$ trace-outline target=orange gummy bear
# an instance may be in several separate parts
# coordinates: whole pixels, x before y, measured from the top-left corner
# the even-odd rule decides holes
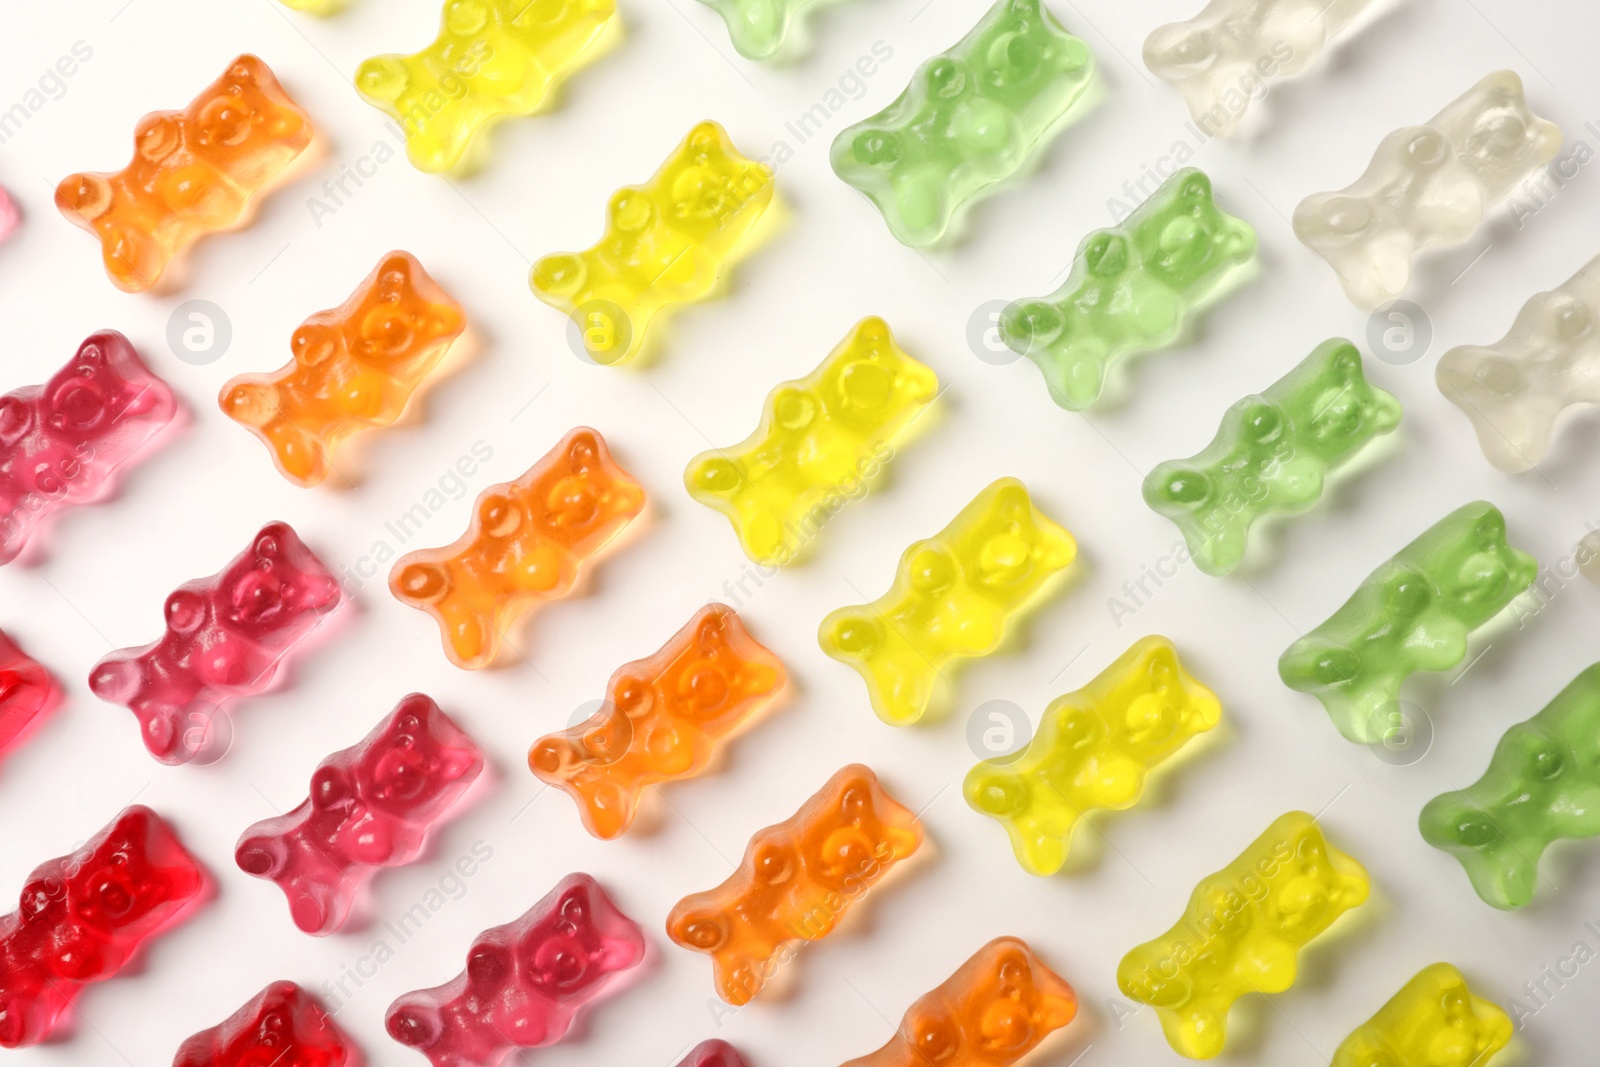
[[[846,1067],[1009,1067],[1038,1046],[1048,1034],[1070,1023],[1077,1014],[1077,997],[1072,987],[1042,963],[1028,945],[1018,938],[1001,937],[987,943],[946,981],[914,1002],[904,1015],[896,1034],[878,1051],[847,1062]]]
[[[136,151],[129,165],[117,173],[78,173],[65,178],[56,188],[55,203],[65,217],[100,238],[104,263],[112,282],[126,292],[140,292],[154,286],[172,259],[206,233],[233,228],[245,218],[252,199],[310,145],[314,132],[309,116],[286,94],[264,61],[248,53],[235,59],[221,78],[208,87],[185,110],[147,113],[135,130]]]
[[[758,713],[785,684],[786,673],[780,660],[751,636],[736,612],[723,604],[707,605],[654,655],[622,666],[610,679],[608,700],[601,710],[580,725],[539,739],[529,753],[529,764],[536,777],[573,795],[585,826],[597,838],[612,839],[626,832],[636,816],[645,787],[694,776],[706,767],[722,740]]]
[[[574,430],[518,480],[489,487],[476,501],[475,513],[464,536],[448,546],[409,553],[396,562],[390,576],[390,590],[402,602],[431,614],[440,625],[446,655],[459,667],[477,670],[493,662],[509,625],[536,603],[561,597],[573,589],[583,564],[644,509],[645,494],[641,485],[616,463],[599,432],[581,427]]]
[[[272,374],[239,375],[225,384],[218,400],[225,414],[249,428],[267,444],[281,473],[299,486],[320,484],[332,469],[331,454],[337,442],[363,428],[387,426],[400,418],[411,397],[466,326],[462,309],[427,273],[412,254],[397,250],[387,255],[343,306],[311,315],[292,336],[293,361]]]
[[[795,941],[817,941],[831,932],[853,903],[871,889],[893,865],[913,853],[923,841],[922,827],[915,815],[887,794],[870,768],[857,764],[844,767],[790,819],[755,833],[738,868],[719,888],[685,897],[672,910],[667,921],[668,936],[679,945],[712,955],[716,992],[731,1005],[749,1002],[789,956]]]

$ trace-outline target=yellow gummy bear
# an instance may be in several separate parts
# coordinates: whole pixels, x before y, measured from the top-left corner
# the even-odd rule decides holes
[[[1142,638],[1087,685],[1050,703],[1037,734],[1024,752],[982,762],[967,774],[963,790],[970,806],[1004,824],[1020,865],[1035,875],[1051,875],[1063,867],[1074,826],[1090,809],[1128,809],[1140,798],[1148,772],[1182,748],[1191,738],[1218,725],[1222,709],[1214,693],[1184,671],[1172,642],[1162,636]]]
[[[478,131],[504,116],[530,114],[542,103],[555,83],[569,74],[615,13],[615,0],[446,0],[439,34],[427,48],[411,55],[382,55],[362,62],[354,81],[363,98],[400,121],[407,137],[407,156],[420,171],[436,173],[455,169]]]
[[[1508,1044],[1514,1030],[1510,1017],[1496,1005],[1473,995],[1460,971],[1449,963],[1435,963],[1417,974],[1367,1022],[1350,1034],[1335,1052],[1332,1067],[1487,1067],[1494,1054]]]
[[[894,441],[935,398],[939,386],[935,372],[909,356],[896,344],[885,320],[872,316],[859,322],[850,335],[806,378],[782,383],[768,395],[759,429],[737,446],[700,453],[685,470],[685,484],[692,498],[730,517],[745,553],[753,560],[766,565],[791,563],[814,541],[821,528],[845,502],[860,497],[894,454]]]
[[[985,488],[941,533],[912,545],[902,556],[891,590],[872,603],[839,609],[825,618],[818,633],[821,647],[828,655],[855,668],[865,679],[872,705],[881,719],[895,726],[917,722],[928,710],[945,665],[958,658],[986,655],[999,647],[1010,617],[1026,608],[1076,556],[1076,545],[1069,533],[1038,511],[1021,481],[1005,477]]]
[[[647,184],[620,188],[609,202],[607,227],[600,241],[586,252],[552,254],[535,263],[529,282],[538,298],[569,315],[576,323],[589,358],[600,364],[622,363],[638,355],[652,319],[669,305],[703,299],[713,291],[721,267],[766,210],[774,192],[773,170],[739,154],[720,125],[709,121],[699,124]]]
[[[1189,1058],[1212,1058],[1224,1048],[1228,1013],[1234,1001],[1246,993],[1279,993],[1291,987],[1296,977],[1298,952],[1346,911],[1366,901],[1371,887],[1367,872],[1358,862],[1328,845],[1312,815],[1292,811],[1279,818],[1230,865],[1201,881],[1191,896],[1183,917],[1165,934],[1132,950],[1118,965],[1118,985],[1127,997],[1155,1007],[1167,1040],[1175,1051]]]

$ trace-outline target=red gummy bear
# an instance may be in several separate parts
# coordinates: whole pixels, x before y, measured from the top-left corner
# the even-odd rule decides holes
[[[342,593],[334,577],[287,523],[274,522],[260,529],[250,546],[217,575],[187,582],[169,596],[165,606],[166,632],[160,640],[141,648],[118,650],[100,661],[91,672],[89,686],[102,699],[127,706],[139,718],[146,747],[156,759],[169,764],[184,763],[204,750],[212,735],[211,723],[221,699],[260,692],[271,684],[284,657],[340,602]]]
[[[426,695],[413,694],[404,698],[359,744],[326,757],[313,774],[309,798],[290,813],[252,825],[239,839],[235,860],[244,872],[275,881],[288,897],[293,922],[302,930],[315,935],[331,934],[345,922],[357,893],[376,867],[396,867],[413,861],[421,852],[429,826],[459,799],[484,766],[480,748]]]
[[[149,443],[174,417],[178,405],[169,387],[146,367],[127,338],[109,329],[92,335],[83,342],[74,358],[43,386],[27,387],[0,397],[0,565],[15,558],[45,518],[73,504],[88,502],[110,493],[113,473]]]
[[[678,1067],[747,1067],[746,1061],[736,1049],[725,1041],[713,1039],[705,1041],[694,1047]]]
[[[59,695],[59,690],[54,680],[44,667],[26,655],[4,632],[0,630],[0,756],[27,730],[31,723],[54,704]]]
[[[181,1044],[172,1067],[343,1067],[351,1058],[351,1043],[313,997],[292,981],[276,981],[215,1027],[196,1033]]]
[[[582,873],[568,876],[517,921],[482,932],[472,943],[464,972],[445,985],[406,994],[389,1006],[385,1025],[394,1039],[423,1053],[435,1067],[493,1067],[513,1048],[534,1048],[551,1044],[563,1038],[578,1010],[599,996],[619,974],[640,964],[646,950],[640,927],[616,908],[593,878]]]
[[[113,977],[144,942],[177,920],[203,889],[206,875],[161,818],[147,807],[136,805],[123,810],[115,822],[75,852],[35,868],[22,892],[19,910],[0,919],[0,1046],[14,1048],[34,1044],[47,1037],[85,984]]]

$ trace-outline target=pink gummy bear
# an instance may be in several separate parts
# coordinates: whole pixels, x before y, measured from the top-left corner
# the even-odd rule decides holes
[[[59,697],[59,690],[53,678],[44,667],[26,655],[4,632],[0,630],[0,756],[28,729],[32,722],[50,708]]]
[[[0,188],[0,241],[4,241],[8,237],[17,229],[21,221],[20,210],[5,189]]]
[[[401,866],[420,854],[429,826],[454,805],[483,768],[480,748],[426,695],[411,694],[359,744],[326,757],[311,777],[310,797],[291,813],[254,824],[242,834],[236,849],[236,862],[244,872],[275,881],[288,897],[293,922],[302,930],[315,935],[331,934],[345,922],[357,893],[375,868]]]
[[[517,921],[484,931],[472,942],[464,972],[445,985],[403,995],[391,1005],[385,1018],[388,1031],[399,1043],[418,1049],[437,1067],[493,1067],[513,1048],[534,1048],[551,1044],[563,1038],[578,1010],[601,994],[619,974],[636,966],[644,957],[645,941],[641,928],[616,908],[593,878],[581,873],[568,876]]]
[[[91,671],[89,686],[102,699],[129,707],[139,719],[146,747],[156,759],[169,764],[183,763],[204,750],[212,735],[212,719],[223,698],[260,692],[272,684],[282,660],[342,599],[338,582],[287,523],[273,522],[260,529],[250,546],[217,575],[187,582],[169,596],[165,605],[166,633],[157,641],[141,648],[119,650],[102,659]]]
[[[725,1041],[713,1039],[702,1042],[693,1048],[678,1067],[747,1067],[746,1062],[738,1051]]]
[[[107,330],[86,338],[73,359],[43,386],[27,387],[0,397],[0,565],[15,558],[44,519],[70,505],[92,501],[110,493],[113,473],[149,443],[174,417],[178,405],[169,387],[146,368],[131,344],[122,334]]]
[[[351,1059],[351,1044],[316,1000],[293,981],[276,981],[215,1027],[194,1034],[181,1044],[171,1067],[344,1067]]]
[[[19,910],[0,919],[0,1046],[14,1048],[34,1044],[48,1036],[84,985],[112,977],[146,941],[177,920],[205,887],[205,874],[162,819],[147,807],[136,805],[123,810],[115,822],[71,855],[48,861],[33,871],[21,894]]]

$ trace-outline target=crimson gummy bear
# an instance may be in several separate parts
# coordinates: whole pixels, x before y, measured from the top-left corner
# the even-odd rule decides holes
[[[19,910],[0,919],[0,1046],[18,1048],[46,1039],[84,985],[112,977],[146,941],[177,920],[205,888],[205,873],[158,814],[137,804],[124,810],[111,825],[70,855],[46,862],[32,872],[21,894]]]
[[[218,1025],[190,1036],[179,1048],[172,1067],[343,1067],[351,1058],[351,1044],[315,998],[291,981],[274,981],[263,991]]]
[[[385,1025],[394,1039],[425,1054],[434,1067],[493,1067],[513,1048],[543,1047],[562,1039],[579,1009],[599,996],[620,974],[642,962],[646,944],[640,927],[616,908],[592,876],[580,873],[567,876],[517,921],[481,932],[469,949],[465,970],[448,984],[403,995],[388,1008]]]
[[[166,634],[146,647],[115,651],[93,667],[88,684],[100,698],[129,707],[139,719],[146,747],[156,759],[169,764],[184,763],[206,749],[218,703],[227,697],[257,693],[270,686],[284,657],[340,602],[342,592],[335,578],[286,522],[272,522],[258,531],[250,546],[217,575],[187,582],[170,595],[165,604]]]
[[[44,667],[26,655],[4,632],[0,630],[0,756],[28,729],[32,722],[52,706],[59,696],[59,690],[53,678]]]
[[[0,565],[15,559],[45,519],[71,505],[92,501],[111,492],[113,474],[154,438],[173,420],[178,405],[170,388],[144,365],[131,343],[122,334],[108,330],[93,334],[82,343],[73,359],[44,385],[24,388],[0,397]]]
[[[702,1042],[691,1050],[684,1060],[679,1063],[677,1067],[747,1067],[746,1062],[738,1051],[725,1041],[713,1039]]]
[[[287,896],[293,921],[301,930],[316,935],[331,934],[345,922],[357,893],[376,867],[396,867],[413,861],[421,851],[429,827],[459,799],[484,766],[479,747],[426,695],[408,695],[360,744],[327,756],[312,775],[309,798],[290,813],[252,825],[239,839],[235,860],[244,872],[275,881]]]

